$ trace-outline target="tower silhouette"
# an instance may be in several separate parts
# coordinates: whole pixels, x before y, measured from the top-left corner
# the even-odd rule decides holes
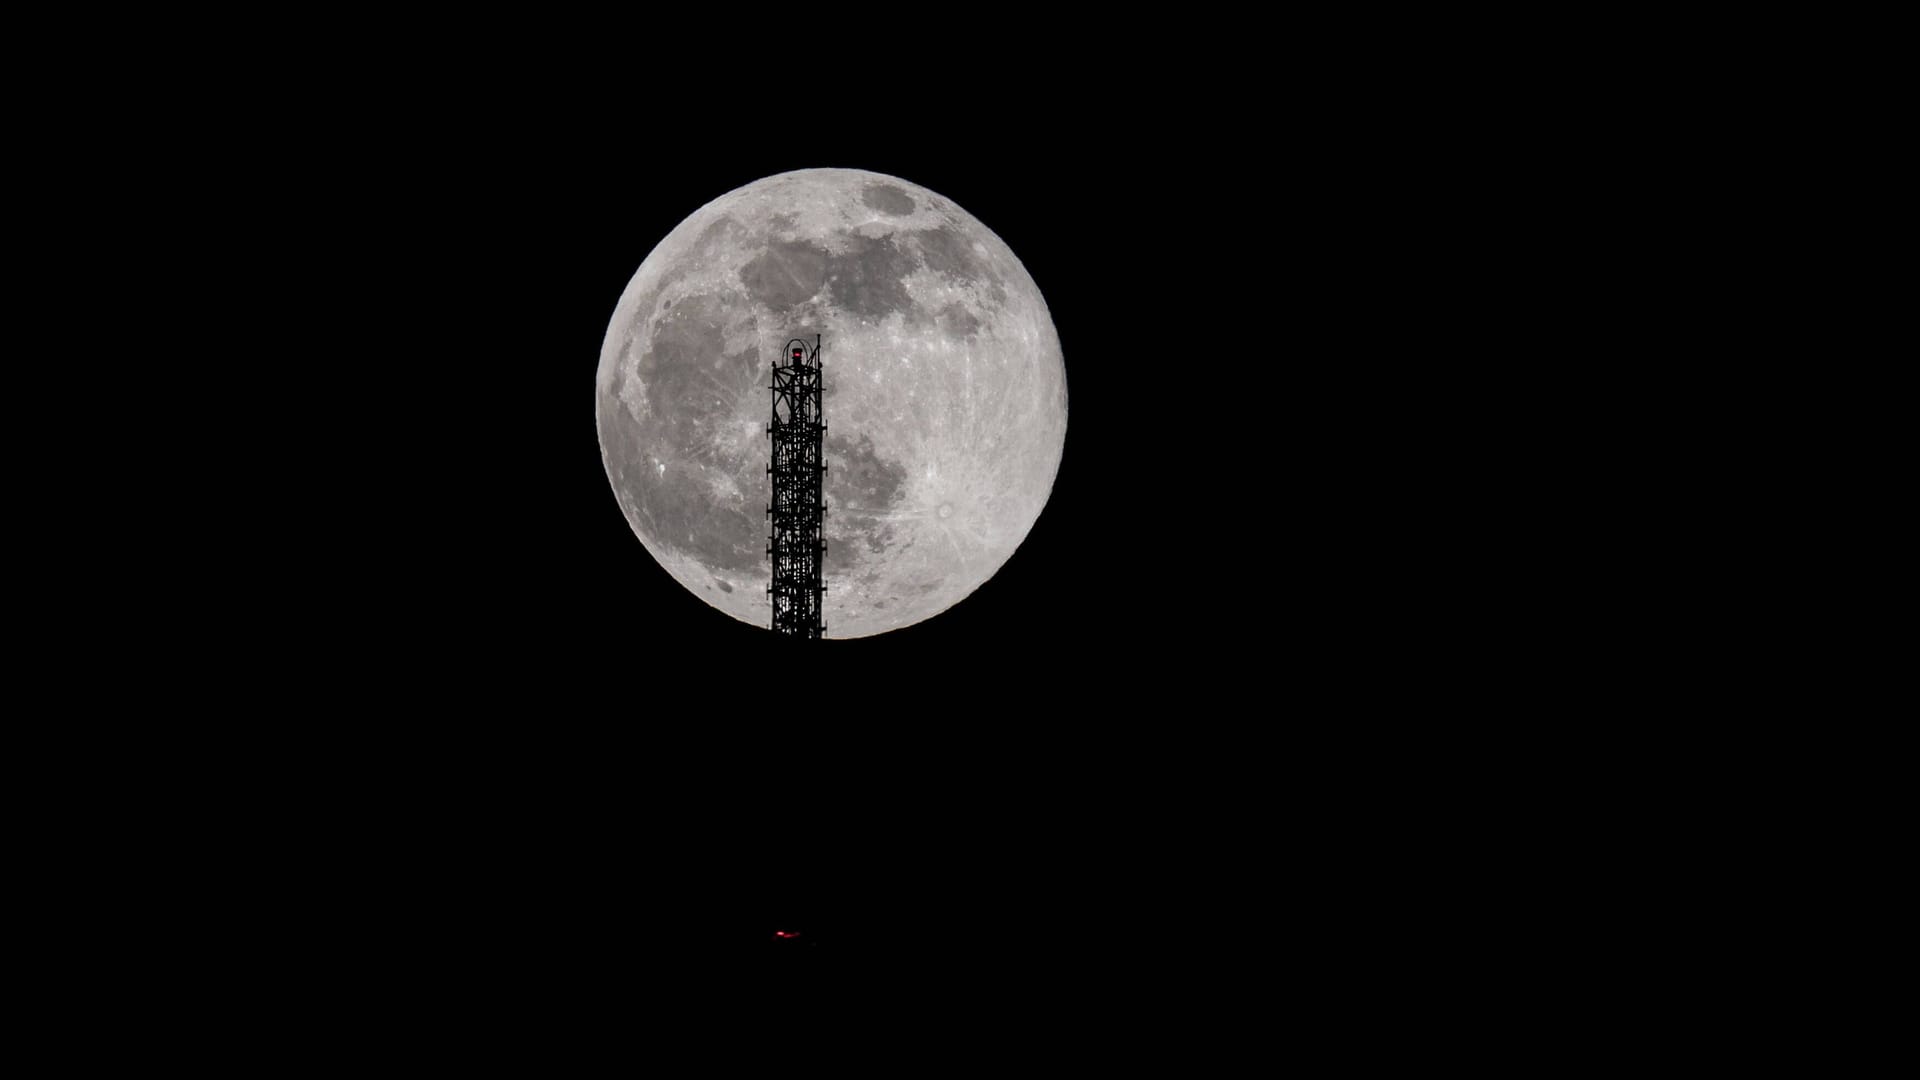
[[[822,609],[826,587],[821,574],[827,547],[821,534],[825,508],[821,490],[826,469],[822,447],[826,425],[823,419],[819,334],[811,350],[801,338],[790,339],[774,366],[771,388],[773,412],[768,430],[771,446],[770,478],[773,498],[767,512],[770,529],[767,552],[772,565],[768,591],[772,609],[772,628],[776,633],[815,640],[825,635]]]

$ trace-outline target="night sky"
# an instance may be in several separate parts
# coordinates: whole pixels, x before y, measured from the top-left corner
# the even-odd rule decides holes
[[[1374,819],[1384,778],[1412,775],[1435,737],[1412,702],[1456,676],[1420,644],[1458,631],[1456,582],[1435,570],[1466,511],[1425,439],[1437,376],[1409,345],[1440,323],[1416,304],[1378,304],[1419,268],[1390,168],[1331,122],[1297,117],[1284,129],[1185,122],[1197,113],[1063,107],[822,129],[637,109],[585,92],[529,105],[505,93],[416,126],[399,120],[355,133],[319,230],[340,223],[332,310],[307,310],[328,362],[313,374],[349,405],[325,432],[332,514],[299,525],[328,556],[286,568],[309,611],[301,655],[328,673],[296,684],[333,722],[274,736],[281,764],[259,784],[331,793],[299,841],[353,905],[321,907],[394,949],[417,938],[525,978],[643,979],[653,966],[785,972],[1084,969],[1166,955],[1214,955],[1272,940],[1255,884],[1311,863],[1289,886],[1322,905],[1360,865],[1337,840]],[[925,623],[873,638],[798,648],[712,610],[657,568],[624,521],[602,466],[591,407],[600,345],[619,293],[656,242],[703,202],[774,172],[824,165],[894,174],[952,199],[1004,238],[1042,289],[1063,344],[1071,401],[1064,457],[1049,504],[1012,560],[966,601]],[[397,896],[407,918],[383,922],[376,896]]]
[[[931,31],[805,9],[717,14],[717,25],[677,34],[654,7],[541,42],[524,19],[302,18],[296,26],[121,31],[134,64],[85,48],[22,98],[21,125],[58,133],[49,151],[22,143],[18,171],[63,197],[19,199],[19,221],[65,250],[64,262],[23,261],[41,290],[73,293],[64,348],[21,351],[21,372],[58,367],[75,385],[15,394],[16,413],[57,418],[16,457],[23,484],[57,486],[92,517],[29,508],[20,530],[79,559],[19,561],[16,591],[54,598],[20,610],[21,721],[21,842],[53,856],[14,875],[74,923],[20,922],[66,982],[28,980],[33,1000],[86,1026],[74,1049],[251,1053],[257,1061],[402,1060],[377,1043],[411,1035],[417,1061],[519,1042],[534,1075],[605,1045],[617,1069],[657,1060],[677,1014],[706,1013],[716,1064],[751,1039],[742,997],[806,1015],[822,1040],[942,1024],[911,1051],[922,1060],[1028,1025],[1060,1038],[1069,1072],[1095,1047],[1126,1055],[1174,1001],[1285,1054],[1301,1029],[1433,1059],[1432,1043],[1382,1016],[1471,1012],[1461,1038],[1529,1025],[1462,992],[1477,977],[1541,1012],[1562,1008],[1544,985],[1657,981],[1661,968],[1583,959],[1633,935],[1635,917],[1685,935],[1721,926],[1668,886],[1711,861],[1715,830],[1667,827],[1676,871],[1647,874],[1621,819],[1662,817],[1646,789],[1690,790],[1720,826],[1746,812],[1705,781],[1725,756],[1675,757],[1668,732],[1719,695],[1656,686],[1714,644],[1711,621],[1669,618],[1665,574],[1682,612],[1722,565],[1684,520],[1717,489],[1693,462],[1652,508],[1617,462],[1665,455],[1645,414],[1703,335],[1621,344],[1635,315],[1684,307],[1707,263],[1664,258],[1666,215],[1713,217],[1709,177],[1640,150],[1633,117],[1606,118],[1618,56],[1562,96],[1498,53],[1547,68],[1585,32],[1436,44],[1418,20],[1368,11],[1334,36],[1207,17],[1055,19],[1075,40],[1041,42],[1039,8],[1015,17],[953,6]],[[1048,504],[1015,554],[974,594],[926,622],[868,639],[796,644],[721,614],[668,577],[633,534],[609,485],[595,431],[595,372],[616,301],[652,247],[698,207],[757,178],[818,166],[893,174],[954,202],[1003,239],[1041,289],[1062,344],[1070,401],[1063,456]],[[115,1005],[149,1018],[157,1037],[120,1027]],[[1620,996],[1590,1014],[1609,1025],[1638,1006]]]

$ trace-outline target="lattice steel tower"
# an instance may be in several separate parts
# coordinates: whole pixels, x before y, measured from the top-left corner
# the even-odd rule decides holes
[[[786,367],[777,358],[772,379],[772,418],[768,429],[772,460],[768,468],[773,500],[767,511],[770,527],[767,550],[772,566],[768,591],[772,608],[772,629],[777,633],[811,639],[823,638],[826,630],[822,610],[826,586],[821,575],[827,546],[821,532],[826,512],[821,489],[826,469],[822,447],[826,425],[823,419],[819,334],[810,350],[802,339],[792,338],[785,347]]]

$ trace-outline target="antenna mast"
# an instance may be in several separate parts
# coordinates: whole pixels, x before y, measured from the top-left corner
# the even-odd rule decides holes
[[[811,347],[801,338],[790,339],[774,366],[772,384],[772,418],[768,429],[772,461],[768,467],[773,501],[766,511],[770,529],[767,552],[772,565],[768,591],[772,609],[772,629],[779,634],[810,639],[824,637],[823,605],[826,588],[822,573],[826,547],[821,528],[826,511],[821,491],[826,470],[822,448],[826,425],[823,419],[820,355],[821,339],[819,334]]]

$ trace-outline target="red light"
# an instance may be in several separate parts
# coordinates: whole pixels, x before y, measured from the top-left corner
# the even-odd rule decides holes
[[[797,932],[791,932],[782,930],[775,932],[775,938],[786,939],[796,938],[801,935]]]

